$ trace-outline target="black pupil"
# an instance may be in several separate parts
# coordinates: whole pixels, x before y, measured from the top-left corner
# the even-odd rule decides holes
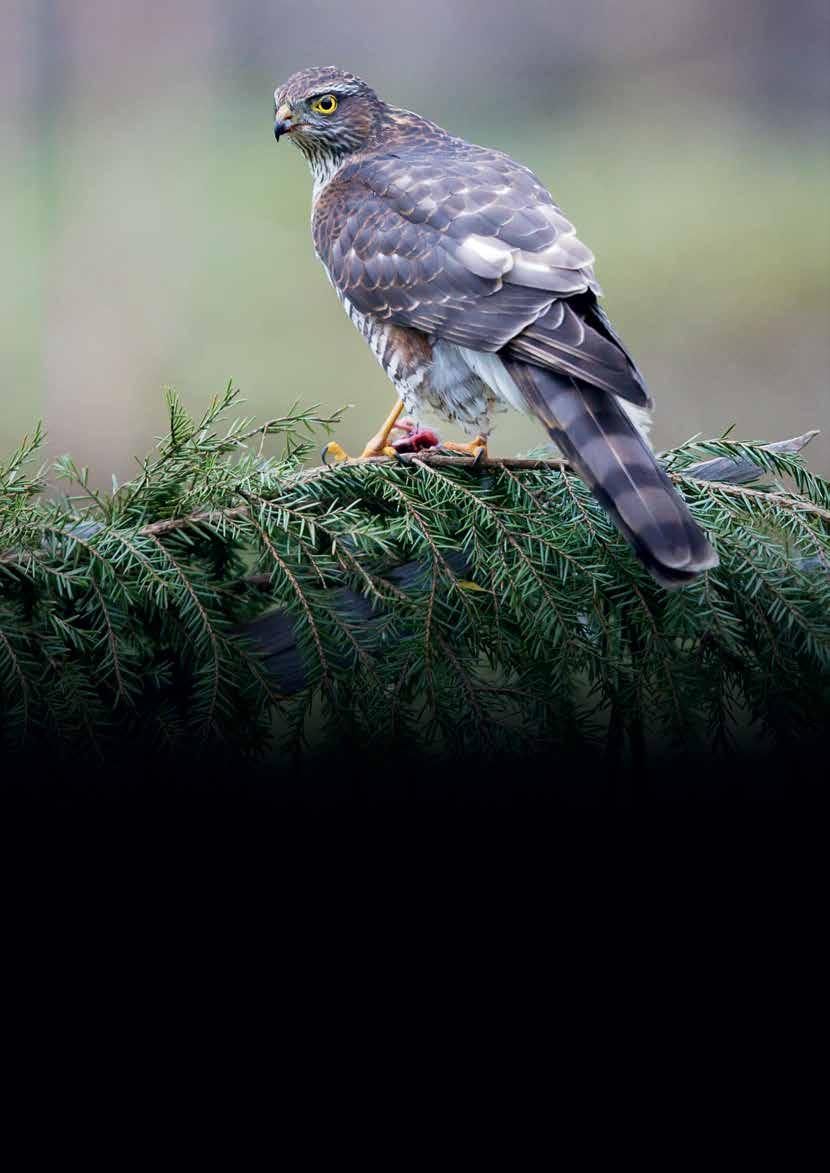
[[[334,97],[328,96],[321,99],[320,106],[324,111],[329,112],[334,108]]]

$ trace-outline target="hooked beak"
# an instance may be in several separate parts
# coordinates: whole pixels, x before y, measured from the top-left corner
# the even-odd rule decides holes
[[[290,133],[293,127],[293,108],[287,103],[283,103],[276,112],[274,127],[274,133],[277,143],[282,135]]]

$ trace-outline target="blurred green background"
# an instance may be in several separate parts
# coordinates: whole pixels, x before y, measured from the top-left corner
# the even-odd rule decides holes
[[[409,4],[183,0],[138,6],[94,0],[5,0],[0,10],[0,355],[0,455],[42,416],[47,422],[51,455],[69,450],[103,482],[126,476],[165,424],[160,386],[172,383],[196,410],[232,376],[256,416],[278,414],[295,398],[331,407],[354,403],[337,437],[356,451],[393,402],[392,388],[338,305],[312,250],[309,228],[310,181],[301,156],[272,137],[272,88],[299,66],[335,63],[365,76],[388,100],[416,109],[462,136],[504,149],[537,171],[596,254],[608,310],[643,369],[656,401],[654,440],[661,447],[735,424],[738,438],[780,439],[817,426],[826,430],[809,451],[811,467],[830,473],[830,281],[828,10],[822,3],[663,3],[653,0],[586,0],[580,5],[514,0],[508,11],[494,0]],[[503,453],[525,450],[544,439],[532,422],[501,416],[491,449]]]

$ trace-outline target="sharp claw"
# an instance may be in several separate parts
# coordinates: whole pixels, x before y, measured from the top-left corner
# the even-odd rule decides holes
[[[480,436],[475,440],[469,443],[461,444],[452,442],[448,442],[442,446],[444,450],[454,455],[466,457],[470,459],[473,467],[477,465],[479,461],[488,456],[487,443],[484,437]]]
[[[333,461],[336,463],[348,460],[348,456],[337,441],[330,441],[323,448],[321,454],[322,463],[328,467]]]

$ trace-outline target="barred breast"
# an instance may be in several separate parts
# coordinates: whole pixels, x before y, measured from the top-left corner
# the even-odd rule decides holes
[[[462,357],[461,348],[432,338],[422,332],[399,326],[360,311],[338,291],[339,299],[348,317],[363,336],[404,403],[406,414],[426,423],[435,418],[453,423],[469,434],[490,434],[492,411],[505,409],[494,389],[487,385]]]

